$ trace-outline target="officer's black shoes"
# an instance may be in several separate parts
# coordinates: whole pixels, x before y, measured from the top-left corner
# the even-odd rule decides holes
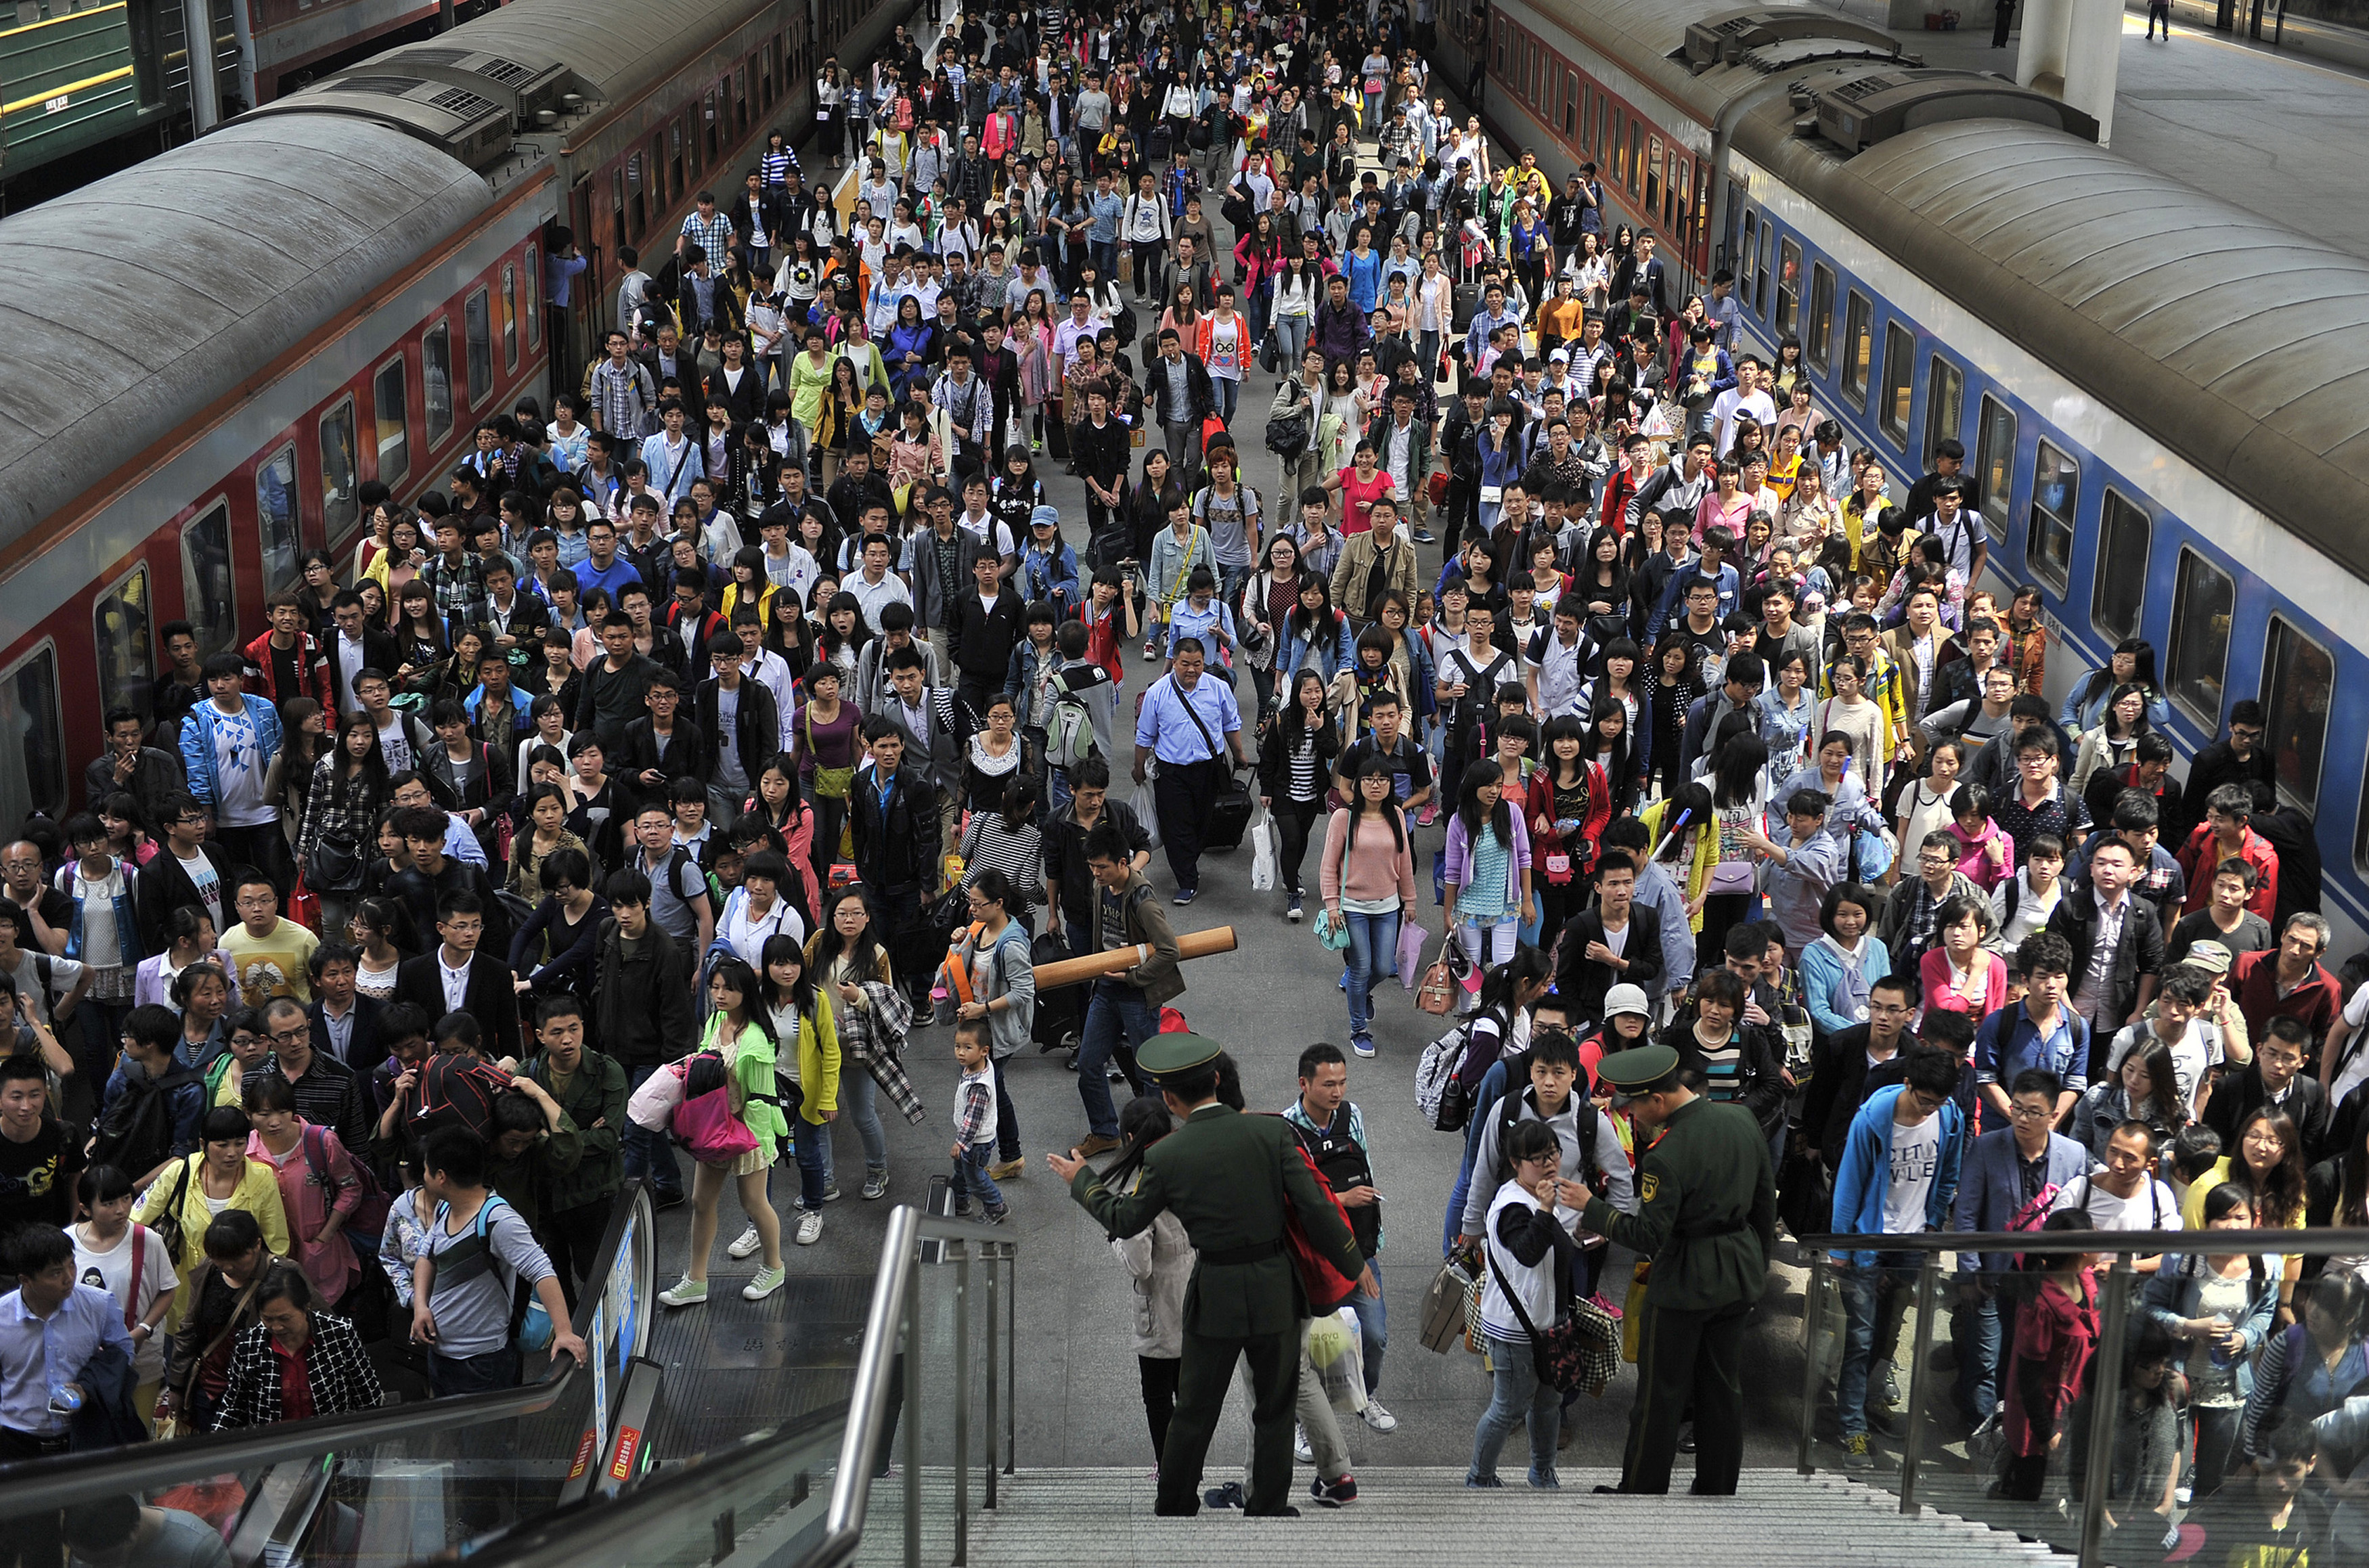
[[[1202,1495],[1206,1505],[1214,1509],[1241,1509],[1246,1506],[1246,1498],[1243,1486],[1239,1482],[1230,1482],[1207,1490]]]

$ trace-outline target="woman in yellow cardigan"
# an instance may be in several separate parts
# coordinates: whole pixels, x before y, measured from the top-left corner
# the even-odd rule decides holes
[[[177,1277],[176,1298],[167,1321],[168,1332],[178,1327],[189,1308],[191,1293],[183,1288],[205,1260],[204,1232],[217,1211],[242,1209],[255,1216],[269,1254],[284,1258],[292,1253],[292,1241],[276,1174],[271,1164],[246,1157],[251,1124],[245,1111],[228,1105],[208,1109],[201,1123],[201,1150],[167,1167],[146,1189],[133,1217],[136,1222],[152,1227],[170,1208],[179,1222],[182,1241],[174,1260]]]
[[[1717,856],[1717,834],[1699,831],[1701,826],[1713,820],[1710,790],[1701,784],[1688,784],[1642,809],[1638,818],[1654,836],[1653,858],[1663,864],[1681,887],[1691,931],[1700,935],[1707,888]]]
[[[800,943],[786,933],[777,933],[767,939],[761,952],[762,1004],[784,1047],[775,1063],[777,1082],[800,1179],[796,1243],[812,1244],[822,1234],[822,1204],[836,1195],[830,1190],[830,1149],[826,1126],[837,1118],[842,1060],[829,990],[818,984]]]

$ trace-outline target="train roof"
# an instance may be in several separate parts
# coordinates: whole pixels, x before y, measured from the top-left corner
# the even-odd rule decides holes
[[[0,549],[16,544],[120,466],[240,388],[294,343],[373,292],[492,200],[483,178],[418,139],[373,121],[346,117],[287,115],[231,126],[0,223],[0,272],[19,281],[0,296],[0,333],[21,373],[0,380]]]
[[[438,45],[475,49],[528,64],[565,63],[589,89],[589,96],[611,105],[622,105],[651,88],[673,80],[695,49],[717,33],[769,8],[764,0],[635,0],[629,6],[614,0],[513,0],[435,39]]]
[[[2358,521],[2369,513],[2369,263],[2058,132],[2008,120],[1964,120],[1906,132],[1848,159],[1793,134],[1782,103],[1748,115],[1737,144],[1862,236],[1912,266],[1940,292],[1974,311],[2197,467],[2357,575],[2369,579],[2369,541]]]

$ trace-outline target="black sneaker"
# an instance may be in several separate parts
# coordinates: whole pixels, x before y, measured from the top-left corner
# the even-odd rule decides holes
[[[1320,1505],[1332,1508],[1344,1506],[1356,1501],[1358,1490],[1354,1476],[1345,1475],[1336,1481],[1328,1482],[1320,1477],[1311,1482],[1311,1494]]]
[[[1246,1494],[1241,1482],[1229,1482],[1203,1492],[1204,1505],[1213,1509],[1241,1509],[1246,1507]]]
[[[653,1212],[662,1212],[683,1206],[687,1200],[685,1195],[680,1191],[670,1193],[658,1193],[653,1196]]]

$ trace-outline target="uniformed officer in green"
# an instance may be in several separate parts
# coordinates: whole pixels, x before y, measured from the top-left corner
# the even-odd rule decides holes
[[[1182,1361],[1176,1402],[1161,1464],[1155,1512],[1165,1516],[1197,1513],[1205,1457],[1239,1357],[1247,1356],[1253,1388],[1253,1453],[1246,1514],[1291,1516],[1292,1439],[1301,1321],[1308,1315],[1285,1241],[1287,1212],[1296,1213],[1309,1241],[1351,1279],[1366,1267],[1352,1233],[1310,1171],[1281,1117],[1241,1114],[1217,1100],[1219,1044],[1184,1032],[1158,1035],[1139,1051],[1138,1068],[1156,1082],[1178,1126],[1146,1152],[1138,1190],[1127,1197],[1115,1194],[1083,1161],[1047,1154],[1048,1166],[1071,1185],[1072,1196],[1115,1237],[1137,1234],[1165,1208],[1181,1219],[1199,1256],[1184,1300]]]
[[[1637,1214],[1624,1214],[1598,1196],[1583,1192],[1582,1224],[1652,1261],[1639,1342],[1639,1379],[1619,1492],[1666,1494],[1680,1427],[1690,1401],[1698,1447],[1693,1494],[1733,1495],[1741,1466],[1744,1424],[1741,1361],[1745,1323],[1760,1299],[1774,1242],[1775,1195],[1767,1139],[1751,1113],[1740,1105],[1710,1102],[1681,1083],[1677,1051],[1659,1044],[1608,1055],[1599,1065],[1599,1075],[1642,1139],[1658,1135],[1641,1161]]]

